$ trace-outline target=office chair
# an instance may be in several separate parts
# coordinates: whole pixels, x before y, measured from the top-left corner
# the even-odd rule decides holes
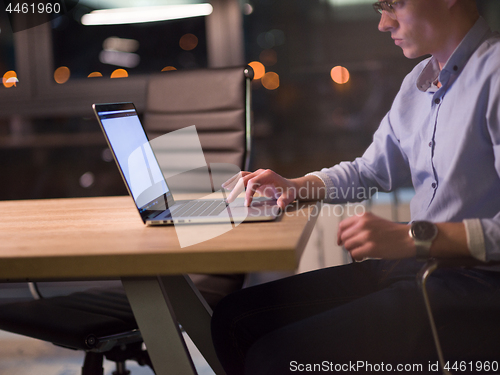
[[[151,362],[147,353],[142,346],[142,339],[123,288],[94,288],[81,292],[76,292],[69,295],[52,297],[5,304],[0,309],[0,329],[54,343],[56,345],[76,350],[82,350],[86,352],[81,375],[103,375],[103,358],[116,362],[116,370],[113,375],[125,375],[129,374],[125,366],[125,360],[134,360],[141,365],[147,365],[152,368]]]
[[[167,72],[151,76],[144,119],[144,124],[150,138],[188,126],[196,125],[208,168],[210,164],[223,163],[234,165],[241,169],[248,169],[250,152],[250,119],[251,96],[250,83],[254,73],[250,67],[230,68]],[[116,375],[129,375],[124,362],[130,358],[142,365],[152,366],[146,351],[142,347],[142,339],[123,288],[119,287],[110,287],[105,282],[100,287],[65,295],[5,304],[0,309],[0,329],[51,342],[57,345],[86,352],[81,375],[103,375],[103,357],[116,362]],[[190,275],[195,285],[212,308],[223,296],[241,288],[244,280],[244,274],[229,275]],[[36,284],[32,284],[31,289],[39,295]]]
[[[432,310],[432,302],[429,297],[426,286],[428,280],[435,271],[441,268],[470,268],[478,266],[500,266],[500,262],[489,262],[485,263],[471,258],[438,259],[432,258],[425,263],[417,275],[417,283],[421,290],[425,305],[427,314],[431,328],[432,333],[440,368],[443,375],[452,375],[448,368],[451,366],[446,366],[445,356]],[[493,362],[498,358],[500,351],[500,347],[491,347],[488,353],[484,353],[484,358],[491,358]],[[498,315],[500,311],[496,311],[491,313]],[[462,370],[456,373],[464,373]]]
[[[436,270],[444,268],[471,268],[479,266],[500,266],[500,262],[495,262],[491,261],[486,263],[480,261],[473,258],[452,258],[444,259],[432,258],[422,264],[422,267],[416,276],[416,281],[422,295],[433,338],[435,348],[435,352],[439,363],[440,372],[445,375],[450,375],[453,373],[445,368],[446,359],[453,363],[451,358],[446,358],[446,352],[443,348],[442,341],[442,337],[440,338],[438,326],[433,316],[432,301],[427,290],[427,282]],[[392,215],[391,220],[396,222],[400,221],[397,215],[399,202],[397,189],[391,196],[391,211]],[[498,358],[500,354],[500,347],[490,347],[491,350],[484,354],[486,358]],[[368,201],[368,205],[367,209],[370,210],[372,202]],[[500,314],[500,311],[496,311],[491,314]],[[496,328],[495,332],[499,332],[500,328]],[[456,373],[464,373],[464,371],[459,371]]]

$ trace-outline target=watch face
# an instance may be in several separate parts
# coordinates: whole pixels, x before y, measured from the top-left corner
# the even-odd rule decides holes
[[[412,237],[420,241],[429,241],[435,238],[437,234],[437,227],[433,223],[425,221],[417,221],[412,224],[411,230],[412,232]]]

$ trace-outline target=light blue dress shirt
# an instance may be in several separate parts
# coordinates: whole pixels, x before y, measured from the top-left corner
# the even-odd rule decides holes
[[[312,174],[321,178],[327,187],[327,203],[343,203],[349,201],[359,201],[376,188],[386,193],[399,187],[413,185],[416,193],[410,204],[412,220],[427,220],[435,222],[464,222],[466,229],[469,248],[473,256],[481,260],[500,260],[500,34],[491,32],[485,20],[480,18],[459,45],[441,71],[436,60],[432,57],[421,62],[406,76],[390,110],[384,118],[374,136],[373,142],[361,157],[352,162],[344,162]],[[436,85],[437,79],[441,84],[440,89]]]

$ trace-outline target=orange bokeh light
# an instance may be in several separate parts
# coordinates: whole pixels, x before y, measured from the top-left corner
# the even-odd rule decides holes
[[[93,72],[89,74],[88,77],[88,78],[95,77],[101,77],[103,76],[102,73],[98,72]]]
[[[63,84],[67,82],[69,80],[70,76],[71,73],[69,68],[65,66],[60,66],[62,67],[57,68],[54,73],[54,80],[59,84]]]
[[[251,66],[254,72],[254,79],[260,79],[264,76],[265,72],[265,68],[263,64],[261,62],[257,61],[252,61],[254,62],[251,62],[247,65]]]
[[[198,38],[193,34],[189,33],[182,36],[179,41],[179,44],[182,49],[188,51],[192,50],[197,47],[198,43]]]
[[[278,73],[272,72],[268,72],[262,77],[261,82],[264,87],[269,90],[274,90],[278,88],[280,84],[279,77]]]
[[[111,77],[109,78],[124,78],[128,77],[128,72],[124,69],[116,69],[111,73]]]
[[[18,81],[16,72],[11,70],[12,71],[7,71],[4,75],[2,80],[3,82],[3,84],[6,88],[15,87]]]
[[[162,72],[167,71],[173,71],[178,70],[175,67],[171,66],[167,66],[165,67],[161,70]]]
[[[350,78],[350,74],[348,70],[344,67],[340,66],[336,66],[331,70],[330,74],[333,81],[338,84],[344,84],[348,82]]]

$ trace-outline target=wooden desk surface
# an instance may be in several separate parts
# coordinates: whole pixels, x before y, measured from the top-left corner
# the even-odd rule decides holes
[[[0,201],[0,280],[25,280],[143,276],[162,274],[251,272],[256,271],[296,269],[301,254],[313,228],[319,209],[319,203],[301,204],[299,209],[290,209],[274,222],[243,223],[232,230],[220,236],[192,246],[180,248],[174,226],[148,227],[143,224],[130,197],[118,197],[81,198],[13,201]],[[204,231],[209,230],[212,225],[196,225],[197,230]]]

